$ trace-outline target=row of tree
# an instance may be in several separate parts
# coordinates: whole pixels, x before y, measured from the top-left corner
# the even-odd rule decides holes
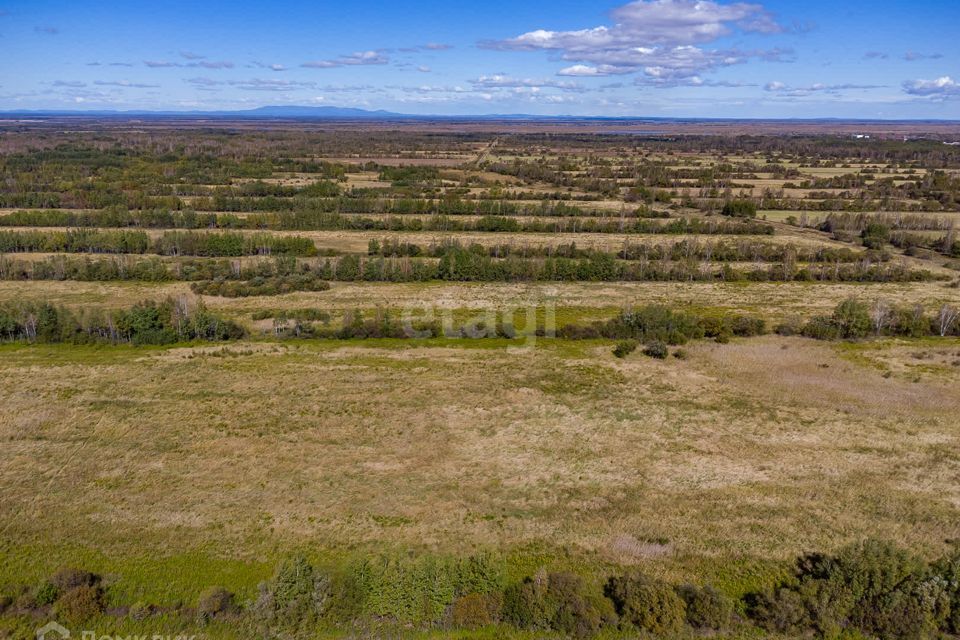
[[[17,303],[0,306],[0,341],[26,341],[34,343],[53,343],[66,342],[78,344],[106,343],[165,344],[194,340],[218,341],[239,339],[245,335],[243,328],[232,321],[224,319],[207,310],[202,302],[193,302],[185,298],[169,298],[161,302],[146,301],[127,309],[111,311],[89,308],[77,311],[45,303]]]
[[[313,210],[244,215],[201,213],[190,211],[151,210],[141,211],[113,208],[93,211],[43,210],[17,211],[0,217],[0,226],[17,227],[69,227],[197,229],[204,228],[236,229],[309,230],[451,231],[585,233],[689,234],[697,235],[774,235],[773,226],[762,222],[696,218],[679,218],[665,222],[643,218],[598,219],[573,217],[556,220],[528,219],[507,216],[487,215],[476,218],[460,218],[443,215],[371,217],[333,213]]]
[[[905,263],[873,263],[868,260],[845,264],[840,262],[799,265],[789,262],[749,268],[690,259],[677,261],[663,260],[645,260],[623,261],[608,253],[594,253],[585,258],[524,258],[518,257],[496,258],[464,249],[451,248],[436,258],[389,258],[352,255],[306,261],[259,262],[247,265],[225,260],[182,260],[136,259],[130,256],[111,258],[76,258],[65,256],[51,256],[41,260],[16,260],[0,256],[0,280],[65,280],[98,281],[123,280],[156,282],[165,281],[236,280],[295,274],[310,274],[320,280],[385,282],[460,281],[538,281],[731,282],[917,282],[944,278],[925,270],[910,269]]]
[[[38,230],[18,231],[0,230],[0,253],[22,253],[26,252],[65,253],[153,254],[167,256],[233,257],[267,255],[315,256],[317,252],[314,242],[308,238],[260,233],[250,234],[222,232],[170,231],[152,239],[143,231],[80,228],[64,230]]]

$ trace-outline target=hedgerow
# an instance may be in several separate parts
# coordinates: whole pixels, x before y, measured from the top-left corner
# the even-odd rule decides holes
[[[795,558],[794,570],[737,599],[714,588],[688,583],[676,585],[632,569],[623,573],[600,566],[582,566],[583,574],[543,567],[520,579],[508,579],[509,565],[505,558],[483,554],[461,559],[443,555],[358,557],[343,566],[325,569],[299,554],[280,562],[271,578],[260,584],[253,599],[242,599],[218,584],[203,590],[194,607],[182,605],[176,611],[204,623],[214,621],[248,630],[258,637],[314,638],[319,630],[357,629],[374,622],[378,629],[490,629],[496,635],[511,627],[531,633],[583,638],[607,631],[618,637],[670,638],[729,632],[738,637],[759,637],[765,631],[788,637],[861,637],[881,640],[934,639],[960,630],[960,553],[955,548],[931,563],[887,541],[864,540],[830,553],[808,553]],[[74,622],[127,614],[127,607],[106,608],[111,590],[96,573],[66,569],[35,585],[16,585],[0,598],[0,615],[36,618],[51,610],[57,615]],[[139,601],[128,609],[131,620],[142,620],[161,609],[157,605]]]

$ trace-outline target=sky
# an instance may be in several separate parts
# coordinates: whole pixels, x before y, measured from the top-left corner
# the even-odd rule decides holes
[[[362,2],[214,0],[169,1],[0,0],[0,110],[238,110],[270,105],[338,106],[437,115],[517,114],[644,117],[960,119],[960,0],[831,0],[732,2],[720,0],[638,0],[631,2],[548,0],[488,0],[484,2],[372,0]]]

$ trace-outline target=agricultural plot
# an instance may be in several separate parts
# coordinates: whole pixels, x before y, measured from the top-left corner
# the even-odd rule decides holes
[[[906,601],[897,617],[861,623],[867,638],[960,632],[960,623],[916,594],[944,575],[955,581],[938,596],[960,609],[956,539],[960,537],[960,272],[960,149],[935,139],[853,138],[814,131],[788,137],[694,130],[682,135],[589,135],[574,125],[559,131],[401,126],[387,132],[350,126],[223,130],[156,124],[135,129],[111,120],[81,131],[9,125],[0,141],[0,558],[0,637],[20,637],[48,612],[91,616],[113,632],[135,634],[145,620],[176,635],[203,621],[206,637],[431,636],[455,628],[464,637],[631,636],[610,622],[638,592],[655,594],[664,626],[636,626],[666,637],[793,637],[832,622],[791,608],[828,582],[797,557],[821,551],[843,567],[891,563],[906,576],[889,595]],[[713,616],[689,617],[708,601]],[[86,588],[86,602],[63,596]]]

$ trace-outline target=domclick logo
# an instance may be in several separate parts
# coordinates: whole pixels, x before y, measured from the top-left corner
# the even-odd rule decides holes
[[[175,635],[153,634],[119,636],[103,635],[91,630],[83,630],[80,635],[81,640],[196,640],[203,636],[191,635]],[[51,621],[36,630],[36,640],[66,640],[72,637],[70,630],[55,621]]]
[[[64,640],[70,638],[70,631],[66,628],[55,621],[51,621],[42,627],[36,630],[36,636],[37,640]]]

